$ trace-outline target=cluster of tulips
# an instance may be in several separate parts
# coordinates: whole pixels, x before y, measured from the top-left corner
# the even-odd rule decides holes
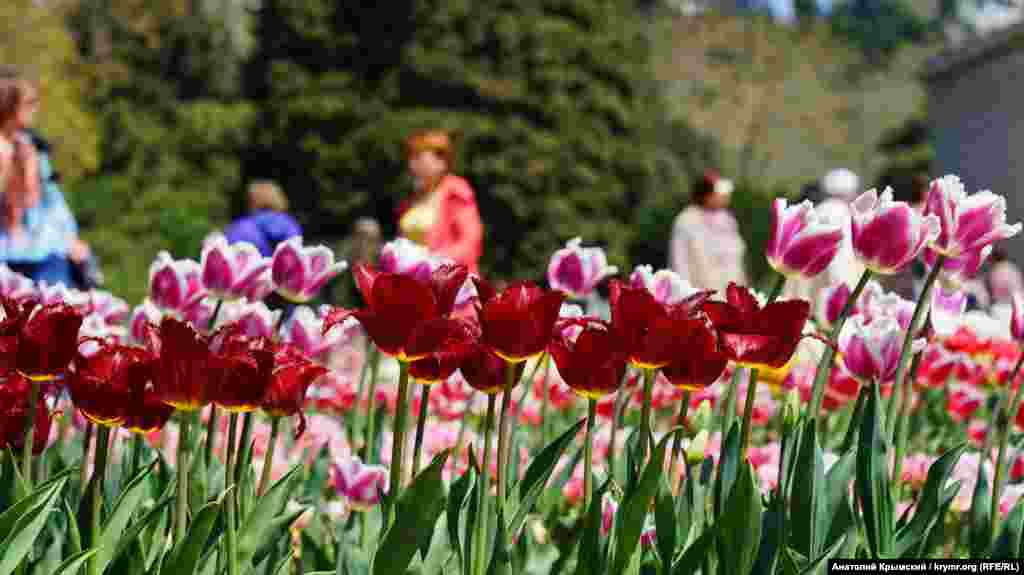
[[[1018,297],[1002,319],[967,313],[962,283],[976,275],[996,242],[1016,235],[1022,226],[1006,224],[1004,199],[988,191],[968,195],[957,178],[949,176],[933,181],[923,213],[872,189],[855,200],[849,221],[832,221],[810,204],[775,200],[767,256],[776,273],[766,295],[732,284],[723,295],[693,288],[672,272],[641,266],[621,280],[600,249],[572,240],[550,258],[547,287],[516,281],[501,288],[401,238],[384,246],[376,266],[358,265],[351,271],[365,305],[357,310],[306,305],[346,267],[326,248],[288,239],[267,259],[252,246],[211,236],[197,262],[161,253],[150,267],[150,297],[133,310],[109,293],[40,285],[0,268],[0,359],[0,446],[5,453],[0,482],[0,574],[126,571],[237,574],[253,572],[494,573],[686,573],[818,572],[832,556],[908,557],[935,552],[1014,556],[1020,552],[1024,514],[1015,482],[1024,472],[1010,439],[1013,419],[1024,424],[1018,389],[1024,332],[1024,299]],[[806,300],[779,300],[787,277],[811,278],[827,269],[845,242],[867,269],[856,286],[834,285],[814,311]],[[917,303],[883,291],[872,277],[896,273],[920,259],[930,270]],[[942,528],[953,511],[961,512],[964,537],[946,537]],[[275,291],[291,304],[273,312],[262,300]],[[607,280],[609,298],[604,312],[594,290]],[[281,424],[294,416],[295,434],[280,436]],[[577,397],[586,404],[586,417],[574,422]]]

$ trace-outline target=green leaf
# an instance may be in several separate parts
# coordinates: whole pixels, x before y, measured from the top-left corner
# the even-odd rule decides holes
[[[943,520],[942,509],[945,504],[946,483],[958,460],[966,449],[966,444],[962,444],[946,452],[930,466],[925,484],[917,503],[912,520],[896,533],[893,551],[896,556],[916,556],[921,552],[919,548],[927,543],[931,529]]]
[[[666,477],[662,476],[655,506],[656,534],[658,551],[664,570],[668,570],[671,566],[674,558],[674,553],[677,541],[677,520],[675,511],[676,507],[671,490]]]
[[[229,499],[230,489],[222,493],[218,499],[203,506],[196,515],[189,527],[187,535],[184,539],[177,542],[167,558],[162,570],[172,575],[194,575],[200,564],[200,559],[209,541],[212,532],[225,501]]]
[[[511,566],[511,558],[508,547],[507,538],[508,534],[505,528],[505,520],[501,505],[497,505],[496,530],[492,555],[490,564],[486,575],[511,575],[512,571]]]
[[[303,467],[301,463],[295,465],[292,469],[271,486],[256,502],[252,510],[241,523],[238,533],[238,561],[243,567],[250,564],[259,549],[272,540],[274,533],[280,526],[280,521],[274,521],[284,515],[287,502],[293,489],[292,485],[295,480],[299,478]]]
[[[70,556],[53,571],[49,575],[73,575],[97,552],[97,548],[91,548],[74,554]]]
[[[583,529],[580,539],[576,575],[602,575],[605,571],[604,567],[605,559],[600,552],[601,550],[600,541],[603,516],[603,497],[611,483],[609,479],[596,491],[585,516]]]
[[[800,575],[810,575],[816,572],[822,564],[824,562],[835,555],[842,547],[845,542],[845,537],[841,537],[825,550],[823,554],[813,561],[809,561],[800,573]]]
[[[626,494],[621,506],[619,507],[615,523],[616,541],[611,573],[616,574],[624,573],[638,547],[644,521],[652,502],[656,497],[663,466],[664,453],[669,440],[681,429],[677,429],[665,435],[655,448],[634,489]]]
[[[165,508],[174,500],[174,490],[175,482],[172,480],[168,485],[164,495],[161,498],[149,511],[135,522],[124,532],[122,537],[117,542],[117,546],[115,551],[110,560],[114,561],[132,545],[136,542],[136,538],[147,528],[163,517]]]
[[[468,503],[466,511],[466,520],[464,524],[464,551],[462,565],[464,575],[470,575],[473,568],[474,549],[477,544],[477,531],[476,523],[478,516],[478,509],[479,501],[477,481],[475,481],[468,494]]]
[[[991,559],[995,560],[1010,559],[1016,558],[1021,545],[1022,535],[1022,531],[1024,531],[1024,499],[1020,499],[1011,511],[1004,522],[1003,527],[993,546],[991,555]]]
[[[865,532],[872,558],[889,558],[893,534],[893,503],[890,489],[887,452],[888,451],[881,420],[881,402],[877,385],[870,385],[862,390],[862,394],[869,394],[861,423],[857,456],[855,489],[861,502]]]
[[[718,473],[714,489],[715,493],[715,511],[717,517],[723,513],[723,504],[729,497],[730,492],[735,481],[740,463],[741,454],[740,443],[740,427],[739,422],[734,422],[721,449]]]
[[[717,526],[711,526],[702,533],[686,550],[683,554],[676,562],[672,569],[672,575],[693,575],[702,568],[702,564],[704,559],[711,550],[713,545],[717,538]]]
[[[518,486],[520,503],[512,520],[508,527],[508,532],[512,534],[518,533],[545,487],[565,449],[572,443],[582,426],[586,423],[586,419],[582,419],[543,449],[533,460],[527,470],[522,481]]]
[[[0,556],[0,575],[10,575],[33,548],[34,543],[44,527],[59,498],[59,494],[67,482],[69,473],[65,473],[63,476],[45,483],[6,511],[0,517],[0,534],[4,535],[0,540],[0,548],[3,552]]]
[[[453,483],[450,489],[447,508],[447,527],[449,535],[449,540],[456,554],[457,559],[460,563],[464,560],[458,530],[462,509],[466,501],[466,495],[470,492],[474,482],[475,473],[472,468],[467,468],[464,474]]]
[[[867,398],[867,394],[862,392],[858,396],[851,419],[842,443],[838,452],[848,455],[855,446],[859,436],[859,432],[863,419]]]
[[[95,559],[99,567],[97,573],[102,573],[114,558],[118,547],[118,542],[123,540],[126,528],[145,494],[145,480],[155,467],[155,461],[139,473],[124,487],[102,529],[99,541],[99,548]]]
[[[66,518],[69,550],[72,555],[76,554],[82,551],[82,540],[75,514],[66,498],[61,498],[61,502],[63,506]]]
[[[752,569],[752,575],[772,575],[775,571],[779,549],[785,546],[785,537],[786,533],[784,519],[785,500],[780,494],[779,490],[774,490],[771,495],[768,506],[762,517],[762,537],[757,559]]]
[[[991,496],[989,488],[988,478],[983,465],[979,465],[978,476],[972,496],[970,515],[970,529],[969,533],[970,557],[981,557],[987,554],[991,548],[991,531],[990,518]]]
[[[792,488],[790,534],[789,545],[806,556],[813,557],[820,553],[827,532],[828,516],[828,495],[825,477],[823,455],[816,435],[816,421],[812,419],[806,422],[795,467],[800,471],[794,474]]]
[[[394,524],[390,526],[374,556],[373,575],[387,575],[404,573],[423,539],[431,537],[438,518],[443,511],[446,499],[445,486],[441,476],[442,470],[450,452],[446,450],[437,456],[434,460],[398,498]]]
[[[745,462],[742,467],[720,518],[718,531],[719,557],[724,573],[735,574],[749,574],[757,557],[761,539],[762,521],[761,495],[754,478],[754,474],[751,465]]]

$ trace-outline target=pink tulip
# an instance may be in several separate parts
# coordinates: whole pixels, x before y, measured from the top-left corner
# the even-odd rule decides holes
[[[565,246],[554,253],[550,260],[548,268],[548,284],[553,289],[562,291],[575,298],[582,298],[590,295],[602,280],[618,271],[617,267],[608,265],[604,250],[598,247],[582,248],[582,238],[577,237],[569,241]]]
[[[406,238],[399,238],[385,244],[381,249],[378,265],[379,269],[384,272],[408,275],[418,279],[424,280],[428,279],[432,271],[444,263],[444,259],[432,254],[424,247]]]
[[[947,256],[942,265],[941,276],[946,283],[953,286],[961,285],[964,281],[975,279],[994,248],[990,245],[964,252],[957,256]],[[925,250],[923,254],[922,259],[930,271],[937,262],[939,254],[932,250]]]
[[[176,311],[182,311],[193,305],[205,296],[201,280],[201,269],[199,264],[192,260],[174,260],[168,252],[161,250],[151,265],[149,271],[149,298],[156,306],[165,310]]]
[[[1024,294],[1020,293],[1015,293],[1012,297],[1012,310],[1010,326],[1011,336],[1019,342],[1024,341]]]
[[[839,340],[839,348],[842,354],[844,365],[851,375],[865,383],[886,383],[893,379],[898,366],[905,332],[896,319],[889,317],[874,318],[870,323],[866,323],[862,315],[854,316],[845,324]],[[926,343],[924,339],[918,339],[913,342],[913,352],[921,351]]]
[[[652,266],[648,265],[636,266],[630,277],[630,284],[634,287],[643,287],[653,294],[656,300],[660,303],[667,304],[676,303],[700,291],[693,287],[672,270],[662,269],[654,272]]]
[[[602,517],[601,534],[607,536],[610,532],[614,523],[615,514],[618,512],[618,503],[607,493],[605,493],[602,499]]]
[[[818,319],[824,328],[829,329],[837,322],[842,311],[851,296],[852,291],[847,284],[841,282],[825,289],[823,295],[818,302]]]
[[[843,222],[833,221],[817,211],[808,200],[793,206],[788,206],[788,201],[783,198],[776,198],[772,206],[772,227],[766,250],[766,256],[773,269],[786,276],[801,276],[807,278],[816,276],[827,268],[837,253],[844,236]]]
[[[987,190],[969,196],[959,177],[948,175],[932,182],[926,202],[925,214],[933,214],[938,218],[941,226],[939,235],[931,245],[932,249],[941,254],[955,258],[969,252],[975,252],[997,241],[1008,239],[1019,233],[1022,227],[1020,223],[1010,225],[1006,223],[1006,199]]]
[[[362,511],[369,511],[380,503],[382,494],[388,490],[388,471],[385,467],[376,465],[365,465],[356,457],[352,457],[345,462],[334,467],[336,492],[347,500],[352,509]]]
[[[282,313],[281,310],[271,311],[262,301],[250,301],[244,299],[223,304],[219,313],[218,320],[219,325],[237,324],[241,329],[243,334],[250,337],[273,337],[275,327]]]
[[[867,322],[880,317],[889,317],[895,319],[904,330],[909,329],[916,305],[914,302],[905,299],[895,293],[879,293],[874,295],[866,302],[862,301],[860,312]]]
[[[931,325],[937,335],[944,337],[952,336],[961,325],[967,305],[967,293],[960,290],[947,290],[943,285],[937,285],[933,291],[930,309],[931,313]]]
[[[81,313],[89,313],[90,309],[90,295],[86,292],[76,289],[66,287],[63,283],[51,285],[44,281],[38,283],[38,293],[41,304],[46,305],[60,303],[64,303],[75,308]]]
[[[154,326],[159,325],[163,316],[161,311],[150,299],[145,299],[142,303],[134,308],[132,312],[129,327],[129,335],[134,342],[141,344],[146,342],[145,331],[145,327],[148,323]]]
[[[0,295],[13,299],[18,299],[34,295],[36,291],[35,283],[31,279],[24,275],[13,271],[5,264],[0,264]]]
[[[309,306],[298,306],[284,329],[284,340],[299,348],[309,357],[315,359],[324,358],[331,349],[348,340],[359,331],[358,321],[350,317],[337,328],[329,330],[326,334],[322,333],[324,315],[318,316]]]
[[[893,201],[892,188],[886,188],[879,197],[877,191],[872,189],[859,196],[850,206],[852,214],[851,229],[853,250],[862,263],[869,269],[880,274],[895,274],[915,259],[924,247],[938,237],[940,225],[937,216],[921,214],[905,202]]]
[[[112,293],[102,290],[89,290],[90,303],[90,312],[99,316],[107,323],[113,324],[122,322],[130,314],[130,308],[126,301],[113,295]]]
[[[218,235],[209,240],[204,247],[201,255],[202,281],[205,288],[211,295],[220,299],[232,300],[243,297],[250,292],[266,270],[270,268],[270,259],[263,257],[255,246],[246,242],[230,244],[224,236]]]
[[[343,261],[336,262],[333,252],[325,246],[304,246],[301,237],[296,236],[277,245],[272,258],[271,269],[272,279],[278,293],[283,297],[295,303],[306,303],[315,297],[328,281],[346,269],[348,264]]]

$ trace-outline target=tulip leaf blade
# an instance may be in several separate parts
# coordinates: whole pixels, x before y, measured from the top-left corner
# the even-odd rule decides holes
[[[980,557],[988,553],[991,548],[990,508],[992,496],[990,492],[988,476],[983,465],[979,465],[978,476],[972,496],[970,515],[969,548],[972,557]]]
[[[186,537],[176,543],[167,558],[162,571],[166,571],[171,575],[193,575],[201,564],[201,559],[224,503],[231,492],[230,488],[222,493],[219,498],[204,505],[197,513],[188,530]]]
[[[860,427],[858,442],[855,487],[863,509],[864,529],[872,558],[888,558],[893,535],[893,501],[889,483],[888,450],[881,419],[881,402],[877,383],[863,389],[861,394],[868,394]]]
[[[399,495],[394,503],[397,507],[394,522],[388,529],[374,556],[373,567],[373,575],[385,575],[405,572],[424,538],[430,538],[439,517],[444,510],[447,497],[445,485],[442,479],[442,469],[451,451],[447,450],[436,456],[430,465]]]
[[[736,480],[741,456],[740,441],[740,424],[735,421],[730,429],[721,450],[718,473],[714,488],[715,497],[714,506],[716,517],[723,513],[723,505],[728,499],[733,485]]]
[[[755,482],[753,469],[748,462],[744,462],[740,470],[732,490],[720,516],[718,533],[719,557],[724,573],[746,574],[750,572],[757,558],[761,542],[762,518],[761,494]]]
[[[3,552],[0,556],[0,575],[11,575],[32,549],[37,538],[42,531],[51,512],[56,505],[60,493],[68,479],[68,474],[62,474],[62,476],[43,484],[6,511],[0,517],[0,528],[5,536],[0,541],[0,548]]]
[[[75,553],[70,556],[52,571],[49,575],[72,575],[78,572],[79,570],[98,550],[97,548],[91,548]]]
[[[717,525],[712,525],[703,531],[701,535],[697,537],[674,564],[671,571],[672,575],[692,575],[696,573],[700,570],[705,557],[710,552],[713,545],[717,538]]]
[[[999,560],[1016,558],[1019,549],[1021,545],[1022,535],[1024,531],[1024,499],[1020,499],[1007,516],[999,535],[993,545],[991,556],[991,560]]]
[[[605,558],[601,552],[600,540],[603,516],[603,498],[612,482],[609,478],[600,488],[595,491],[593,499],[585,515],[584,526],[580,537],[576,575],[601,575],[604,571]]]
[[[466,502],[466,496],[472,490],[474,475],[474,468],[470,467],[451,485],[447,506],[447,526],[449,540],[456,554],[457,559],[461,564],[464,560],[458,530],[462,509]]]
[[[120,555],[135,543],[137,537],[149,526],[161,517],[166,507],[173,501],[173,495],[166,494],[150,509],[140,518],[136,521],[123,533],[122,537],[118,539],[116,548],[110,559],[111,562],[117,560]],[[173,489],[173,480],[171,483],[171,489]]]
[[[512,575],[511,562],[511,556],[509,552],[507,541],[508,532],[506,531],[504,514],[502,505],[497,505],[496,522],[496,529],[491,557],[491,561],[487,570],[487,575]]]
[[[663,564],[663,571],[667,571],[672,566],[677,539],[677,528],[676,505],[667,478],[663,476],[659,482],[659,489],[656,497],[655,512],[657,550]]]
[[[241,523],[238,532],[238,561],[243,567],[249,564],[259,549],[271,539],[280,522],[274,521],[284,514],[287,501],[292,491],[291,485],[298,478],[303,466],[300,462],[294,466],[265,492],[263,496],[256,501],[252,509]]]
[[[656,497],[662,470],[665,450],[670,439],[681,430],[677,429],[666,434],[655,448],[649,461],[640,476],[634,488],[626,493],[615,520],[616,540],[611,572],[616,575],[624,572],[635,554],[639,544],[644,521],[652,502]]]
[[[823,455],[817,436],[815,420],[810,420],[805,424],[796,459],[796,466],[801,472],[794,474],[791,499],[790,546],[805,556],[814,557],[819,556],[827,526],[828,500],[825,491],[826,484]]]
[[[126,528],[145,494],[145,481],[155,468],[155,460],[131,479],[121,492],[105,524],[101,529],[98,551],[95,560],[99,566],[99,572],[102,573],[114,558],[118,547],[118,542],[124,538]]]
[[[920,494],[912,519],[896,533],[893,547],[895,556],[905,556],[908,552],[917,557],[921,547],[926,544],[931,531],[937,523],[942,521],[942,513],[948,499],[946,483],[958,460],[967,448],[967,444],[962,444],[949,450],[937,459],[929,468],[925,485]]]
[[[518,507],[508,528],[509,533],[518,533],[536,502],[542,493],[566,448],[571,444],[587,419],[581,419],[543,449],[533,460],[527,469],[522,481],[517,486],[520,502]]]

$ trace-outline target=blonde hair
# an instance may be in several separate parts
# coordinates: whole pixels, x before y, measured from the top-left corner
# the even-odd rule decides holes
[[[279,212],[286,212],[288,209],[288,199],[277,184],[268,180],[260,180],[250,184],[248,191],[248,195],[250,207],[253,210],[267,209]]]

